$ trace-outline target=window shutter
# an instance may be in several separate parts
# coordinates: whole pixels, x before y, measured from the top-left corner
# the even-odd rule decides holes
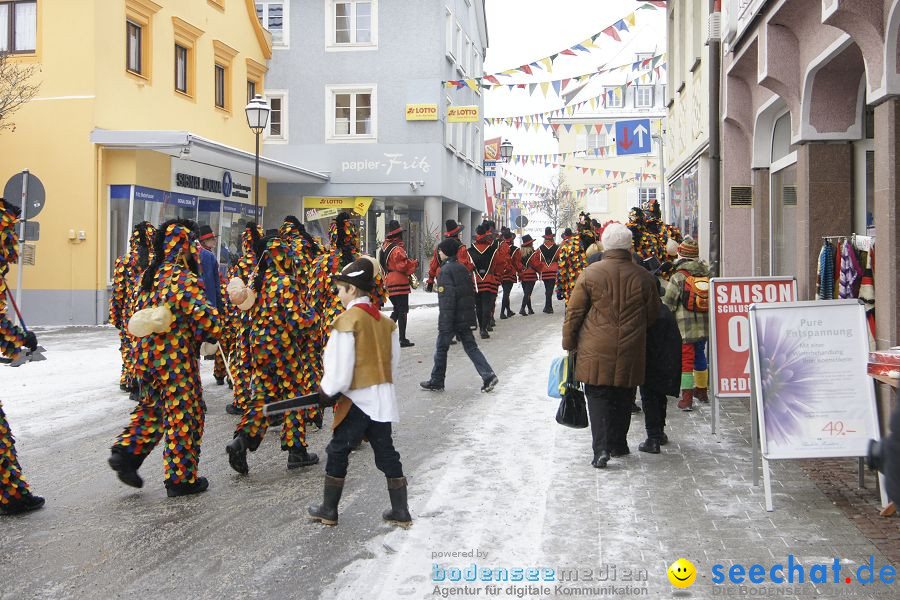
[[[797,206],[797,187],[793,185],[788,186],[784,186],[783,191],[783,202],[784,206]]]
[[[752,206],[753,190],[752,186],[732,186],[730,189],[730,206],[735,207]]]

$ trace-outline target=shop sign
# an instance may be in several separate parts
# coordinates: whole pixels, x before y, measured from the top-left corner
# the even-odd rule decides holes
[[[367,213],[373,201],[373,197],[304,197],[303,205],[305,209],[331,209],[335,210],[334,217],[342,210],[351,210],[355,212],[359,215],[363,215]],[[326,217],[317,216],[317,219]]]
[[[134,199],[137,201],[142,201],[160,203],[187,208],[196,208],[198,203],[198,198],[195,196],[175,192],[171,192],[140,186],[134,186]]]
[[[793,302],[797,300],[796,283],[792,277],[752,278],[713,278],[710,283],[710,326],[711,354],[713,358],[713,376],[715,398],[741,398],[750,397],[750,332],[749,311],[750,305],[778,302]]]
[[[198,195],[214,199],[222,200],[231,198],[240,199],[250,199],[252,191],[252,176],[245,174],[226,170],[211,166],[178,159],[172,159],[172,190],[189,191]]]
[[[468,106],[452,106],[447,109],[447,120],[451,123],[475,123],[480,121],[479,108],[477,105],[472,105]]]
[[[311,208],[306,210],[305,222],[323,219],[334,219],[339,213],[341,209],[335,208],[323,208],[319,209],[315,208]]]
[[[406,121],[438,121],[438,104],[406,104]]]
[[[484,140],[484,162],[493,162],[495,163],[501,159],[501,137]]]
[[[423,174],[428,174],[432,168],[426,156],[414,156],[410,157],[400,153],[383,153],[384,160],[374,159],[365,160],[345,161],[341,163],[341,173],[353,172],[364,173],[383,171],[384,176],[389,176],[396,171],[404,173],[415,172]]]

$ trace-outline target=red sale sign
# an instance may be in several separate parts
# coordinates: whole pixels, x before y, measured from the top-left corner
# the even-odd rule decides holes
[[[730,397],[735,398],[750,397],[750,326],[748,314],[750,305],[780,302],[793,302],[797,300],[796,283],[793,277],[749,277],[745,278],[713,278],[710,282],[711,347],[710,352],[714,362],[714,392],[716,397]]]

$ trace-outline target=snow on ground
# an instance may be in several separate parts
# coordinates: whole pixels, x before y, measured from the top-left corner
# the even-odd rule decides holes
[[[414,524],[409,530],[396,529],[369,542],[366,548],[372,557],[358,560],[341,571],[334,584],[322,594],[322,598],[343,598],[394,599],[401,597],[429,597],[432,591],[431,572],[433,563],[466,565],[479,559],[432,559],[433,553],[483,549],[490,554],[481,563],[495,564],[501,556],[504,563],[528,566],[540,564],[542,542],[556,436],[563,429],[552,420],[558,402],[545,396],[547,367],[553,357],[561,354],[558,338],[551,337],[538,348],[529,349],[528,358],[516,370],[501,374],[501,383],[492,394],[473,397],[468,407],[458,411],[456,415],[464,431],[454,443],[454,451],[436,455],[413,473],[409,473],[409,504],[413,509]],[[589,463],[590,443],[580,436],[573,436],[585,444],[583,453]],[[438,427],[434,435],[442,435]]]

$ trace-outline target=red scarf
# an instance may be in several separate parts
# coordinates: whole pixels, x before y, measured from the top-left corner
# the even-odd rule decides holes
[[[377,321],[381,319],[382,313],[375,307],[369,303],[360,303],[353,306],[353,308],[359,308],[363,310],[373,317]]]

